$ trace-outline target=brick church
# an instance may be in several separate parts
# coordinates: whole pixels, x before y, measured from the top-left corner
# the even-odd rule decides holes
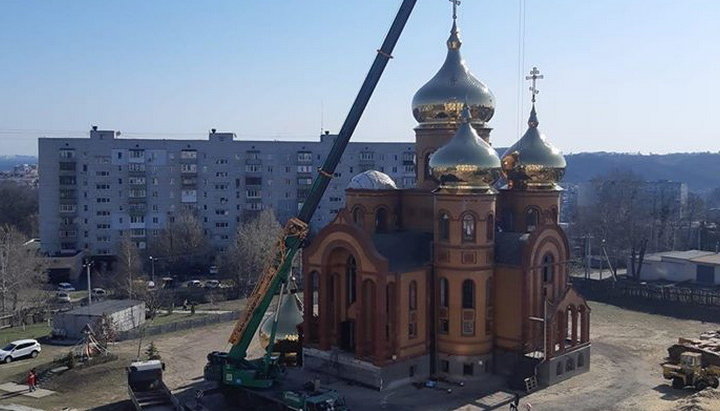
[[[460,53],[462,42],[454,19],[447,45],[447,58],[437,74],[414,95],[412,108],[415,119],[417,187],[400,191],[389,176],[371,169],[354,177],[346,190],[346,207],[317,235],[303,252],[304,290],[304,367],[381,389],[435,377],[471,383],[499,373],[516,386],[534,375],[545,386],[588,370],[590,357],[589,324],[590,308],[568,282],[569,247],[567,237],[559,225],[560,181],[567,163],[539,130],[535,104],[537,69],[531,71],[533,102],[526,133],[500,158],[490,144],[490,121],[496,108],[493,93],[470,72]]]

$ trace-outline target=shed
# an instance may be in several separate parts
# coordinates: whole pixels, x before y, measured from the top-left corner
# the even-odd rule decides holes
[[[127,331],[138,327],[145,322],[145,303],[141,301],[131,300],[108,300],[77,308],[69,311],[56,313],[53,319],[53,334],[73,339],[79,339],[83,337],[83,329],[88,325],[92,326],[101,318],[106,315],[112,319],[117,332]]]

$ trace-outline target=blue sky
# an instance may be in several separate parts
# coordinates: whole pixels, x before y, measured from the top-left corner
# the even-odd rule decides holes
[[[73,0],[58,1],[0,0],[0,155],[37,153],[37,136],[85,136],[91,125],[120,130],[128,137],[205,138],[209,128],[236,132],[241,139],[316,139],[322,124],[333,133],[339,128],[401,1],[387,0],[184,1],[180,0],[105,1]],[[547,77],[539,84],[540,127],[557,147],[566,152],[601,151],[637,152],[720,151],[720,141],[715,120],[720,109],[720,0],[524,0],[526,13],[524,71],[536,64]],[[353,138],[359,141],[414,141],[410,102],[415,91],[435,73],[444,59],[451,10],[448,0],[420,0]],[[498,102],[491,136],[494,146],[508,146],[524,131],[528,105],[527,84],[522,84],[522,116],[518,118],[518,0],[463,0],[459,18],[465,58],[473,72],[492,89]]]

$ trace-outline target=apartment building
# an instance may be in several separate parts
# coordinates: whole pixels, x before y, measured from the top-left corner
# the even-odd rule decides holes
[[[240,141],[231,133],[211,131],[207,140],[125,139],[113,130],[99,130],[94,126],[88,138],[39,138],[40,201],[40,232],[42,249],[52,255],[71,254],[83,249],[94,255],[114,255],[122,233],[128,233],[140,249],[146,248],[168,223],[185,210],[195,212],[212,244],[220,251],[232,241],[238,224],[262,210],[271,207],[282,222],[295,215],[309,193],[317,168],[321,166],[336,136],[326,133],[317,141]],[[415,186],[414,143],[351,142],[311,223],[315,232],[331,221],[344,204],[344,190],[353,175],[375,168],[391,176],[399,188]]]

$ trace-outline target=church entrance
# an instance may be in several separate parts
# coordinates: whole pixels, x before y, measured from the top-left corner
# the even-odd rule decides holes
[[[340,338],[339,347],[343,350],[349,352],[355,352],[355,321],[351,319],[341,322]]]

